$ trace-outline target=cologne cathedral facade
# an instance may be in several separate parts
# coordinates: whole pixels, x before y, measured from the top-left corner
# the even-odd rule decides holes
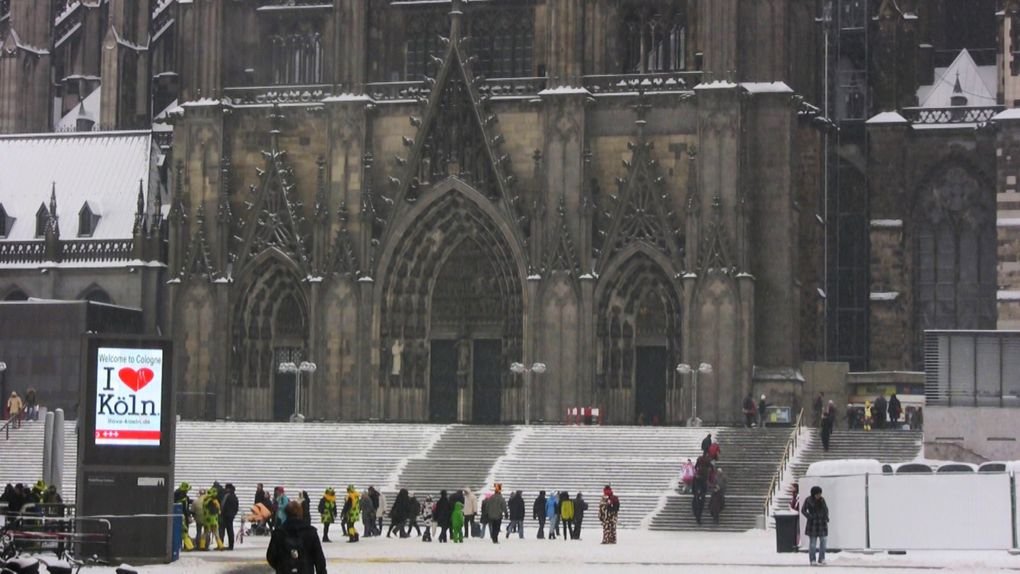
[[[982,110],[920,105],[918,87],[952,48],[950,2],[749,0],[502,0],[461,2],[366,0],[0,0],[0,132],[155,128],[158,178],[137,201],[136,242],[156,235],[152,259],[165,265],[156,296],[114,302],[159,301],[154,321],[175,339],[181,410],[185,417],[284,420],[295,411],[313,419],[502,423],[563,420],[571,407],[600,407],[605,423],[735,421],[749,392],[789,405],[802,400],[805,361],[842,360],[859,369],[910,369],[917,364],[910,344],[925,326],[995,325],[996,319],[996,177],[1009,169],[993,142],[1010,132],[985,127],[1003,108],[1003,83]],[[1006,17],[989,14],[992,56],[1008,52],[1011,7]],[[13,268],[0,274],[3,290],[28,282]],[[281,373],[280,363],[315,363],[314,373]],[[545,373],[514,374],[514,362],[546,364]],[[712,366],[695,378],[677,369],[680,363]],[[870,132],[887,152],[869,154]],[[903,199],[907,187],[934,199]],[[948,165],[937,149],[956,149]],[[951,129],[917,130],[926,123]]]

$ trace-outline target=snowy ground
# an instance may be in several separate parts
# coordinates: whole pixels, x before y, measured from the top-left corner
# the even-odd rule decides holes
[[[422,543],[416,539],[369,538],[355,544],[336,542],[325,545],[330,573],[381,573],[410,571],[416,574],[463,573],[564,574],[569,573],[674,572],[682,568],[696,568],[698,572],[789,572],[791,568],[808,568],[807,554],[776,554],[774,531],[750,531],[742,534],[674,532],[620,531],[618,545],[602,546],[598,531],[587,530],[582,541],[518,539],[501,537],[499,546],[476,538],[461,544]],[[897,556],[884,554],[869,555],[842,553],[829,555],[827,572],[920,572],[933,570],[947,572],[1020,571],[1020,556],[1012,556],[1005,552],[964,552],[926,551]],[[272,572],[263,562],[267,537],[249,538],[233,552],[212,552],[186,555],[176,564],[140,568],[143,574],[191,573],[200,574],[243,574]],[[107,574],[105,569],[90,569],[97,574]]]

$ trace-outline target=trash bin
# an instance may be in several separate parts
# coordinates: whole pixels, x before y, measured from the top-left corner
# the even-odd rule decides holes
[[[176,561],[179,559],[183,541],[183,506],[179,503],[175,503],[173,506],[172,543],[172,552],[171,561]]]
[[[795,512],[786,511],[784,512],[776,512],[774,515],[775,520],[776,540],[777,553],[785,553],[798,552],[798,547],[797,543],[799,526],[799,514]]]

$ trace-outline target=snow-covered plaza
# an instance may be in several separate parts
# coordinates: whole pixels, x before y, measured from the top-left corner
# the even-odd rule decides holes
[[[775,550],[775,532],[756,530],[740,533],[663,532],[621,529],[617,546],[601,545],[600,531],[586,528],[581,541],[534,540],[534,528],[528,528],[526,540],[501,538],[497,546],[487,540],[473,539],[461,544],[424,543],[414,539],[368,538],[354,544],[339,542],[324,545],[330,573],[384,573],[407,571],[417,574],[462,573],[484,571],[488,573],[541,574],[647,572],[673,572],[695,568],[698,572],[787,572],[792,568],[809,568],[807,554],[777,554]],[[931,571],[962,572],[1020,570],[1020,557],[1003,552],[969,551],[965,552],[925,551],[902,555],[846,553],[831,554],[827,557],[828,571],[842,572],[859,571],[906,572]],[[267,537],[249,538],[233,552],[186,554],[176,563],[139,569],[144,574],[183,572],[199,574],[262,573],[271,571],[264,561]],[[924,527],[906,523],[903,527]]]

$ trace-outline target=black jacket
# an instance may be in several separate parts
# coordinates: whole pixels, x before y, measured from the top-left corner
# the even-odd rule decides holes
[[[238,513],[238,500],[235,494],[229,491],[224,497],[222,504],[221,514],[223,518],[231,523]]]
[[[437,503],[434,518],[437,524],[441,527],[450,527],[451,525],[452,513],[453,507],[448,497],[442,496]]]
[[[828,536],[827,525],[829,521],[829,515],[827,505],[824,498],[815,499],[813,496],[809,496],[803,504],[801,512],[806,518],[805,534],[808,536]]]
[[[511,521],[516,520],[524,520],[525,516],[525,504],[522,496],[512,496],[508,503],[509,511],[509,518]]]
[[[707,435],[703,440],[701,444],[701,449],[702,447],[703,454],[707,452],[712,443],[711,435]]]
[[[583,518],[585,512],[588,508],[588,504],[579,494],[574,500],[574,519],[577,523]]]
[[[274,531],[267,549],[266,559],[270,566],[279,574],[292,574],[285,567],[289,559],[287,537],[299,539],[302,547],[300,574],[327,574],[326,562],[316,529],[308,525],[303,521],[288,520],[283,527]]]
[[[540,494],[535,500],[533,507],[533,519],[538,520],[544,518],[546,515],[546,499],[544,494]]]

